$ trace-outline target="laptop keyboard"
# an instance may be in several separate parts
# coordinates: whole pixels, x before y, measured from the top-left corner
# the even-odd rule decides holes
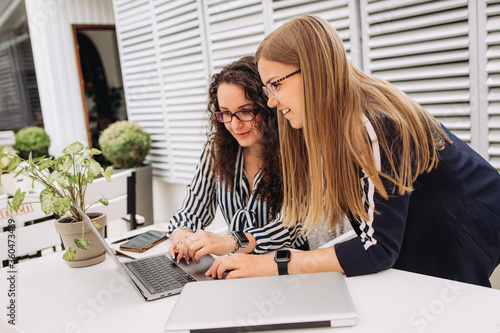
[[[125,263],[127,266],[152,294],[159,293],[183,287],[186,283],[196,281],[192,276],[183,270],[174,262],[166,256],[156,256]]]

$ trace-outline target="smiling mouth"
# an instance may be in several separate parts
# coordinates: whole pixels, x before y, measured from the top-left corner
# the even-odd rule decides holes
[[[282,114],[285,115],[291,111],[288,107],[287,109],[285,109],[281,110]]]

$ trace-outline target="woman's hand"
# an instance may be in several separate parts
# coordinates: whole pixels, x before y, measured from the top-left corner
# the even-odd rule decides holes
[[[235,254],[231,256],[218,257],[209,269],[205,274],[206,276],[210,276],[221,279],[226,271],[231,271],[227,274],[226,279],[249,277],[266,276],[278,275],[277,263],[276,265],[273,255],[259,255],[239,254]]]
[[[188,237],[194,234],[192,230],[188,229],[175,229],[171,235],[171,244],[169,248],[169,252],[171,257],[179,262],[184,257],[187,263],[190,257],[184,255],[188,254],[189,250],[188,246],[185,245],[185,242]],[[175,256],[177,252],[177,257]]]
[[[222,236],[218,236],[212,233],[203,230],[199,230],[185,239],[183,248],[187,247],[188,251],[183,257],[191,258],[197,263],[204,255],[211,254],[221,256],[234,251],[236,247],[234,240],[231,235]]]

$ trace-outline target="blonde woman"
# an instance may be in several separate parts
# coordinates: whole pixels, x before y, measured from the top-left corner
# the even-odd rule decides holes
[[[298,219],[310,231],[322,220],[329,221],[331,229],[344,217],[348,217],[358,236],[328,249],[289,253],[278,251],[276,256],[236,256],[218,259],[207,274],[220,277],[225,270],[232,270],[227,277],[305,273],[327,271],[340,271],[349,276],[373,273],[390,268],[394,268],[481,285],[490,286],[489,277],[500,260],[500,175],[493,167],[442,125],[419,105],[391,84],[362,72],[347,59],[342,41],[327,21],[313,16],[302,16],[293,19],[273,32],[261,43],[256,54],[260,76],[268,97],[268,106],[277,109],[280,135],[284,188],[284,224],[293,226]]]

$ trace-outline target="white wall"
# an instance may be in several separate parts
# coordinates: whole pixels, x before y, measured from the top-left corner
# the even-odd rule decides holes
[[[63,148],[75,141],[79,141],[86,145],[88,144],[85,118],[83,109],[72,29],[71,24],[97,24],[110,25],[114,24],[114,18],[111,0],[26,0],[25,2],[41,104],[45,129],[51,138],[52,143],[49,151],[50,155],[60,155]]]
[[[185,196],[186,192],[186,185],[174,184],[169,184],[157,178],[153,178],[153,202],[155,222],[160,223],[168,222],[172,216],[180,206]]]
[[[169,184],[158,178],[153,178],[153,201],[155,223],[167,223],[175,213],[182,203],[186,194],[186,185],[174,184]],[[218,208],[215,219],[207,230],[219,230],[227,226],[227,225]]]

